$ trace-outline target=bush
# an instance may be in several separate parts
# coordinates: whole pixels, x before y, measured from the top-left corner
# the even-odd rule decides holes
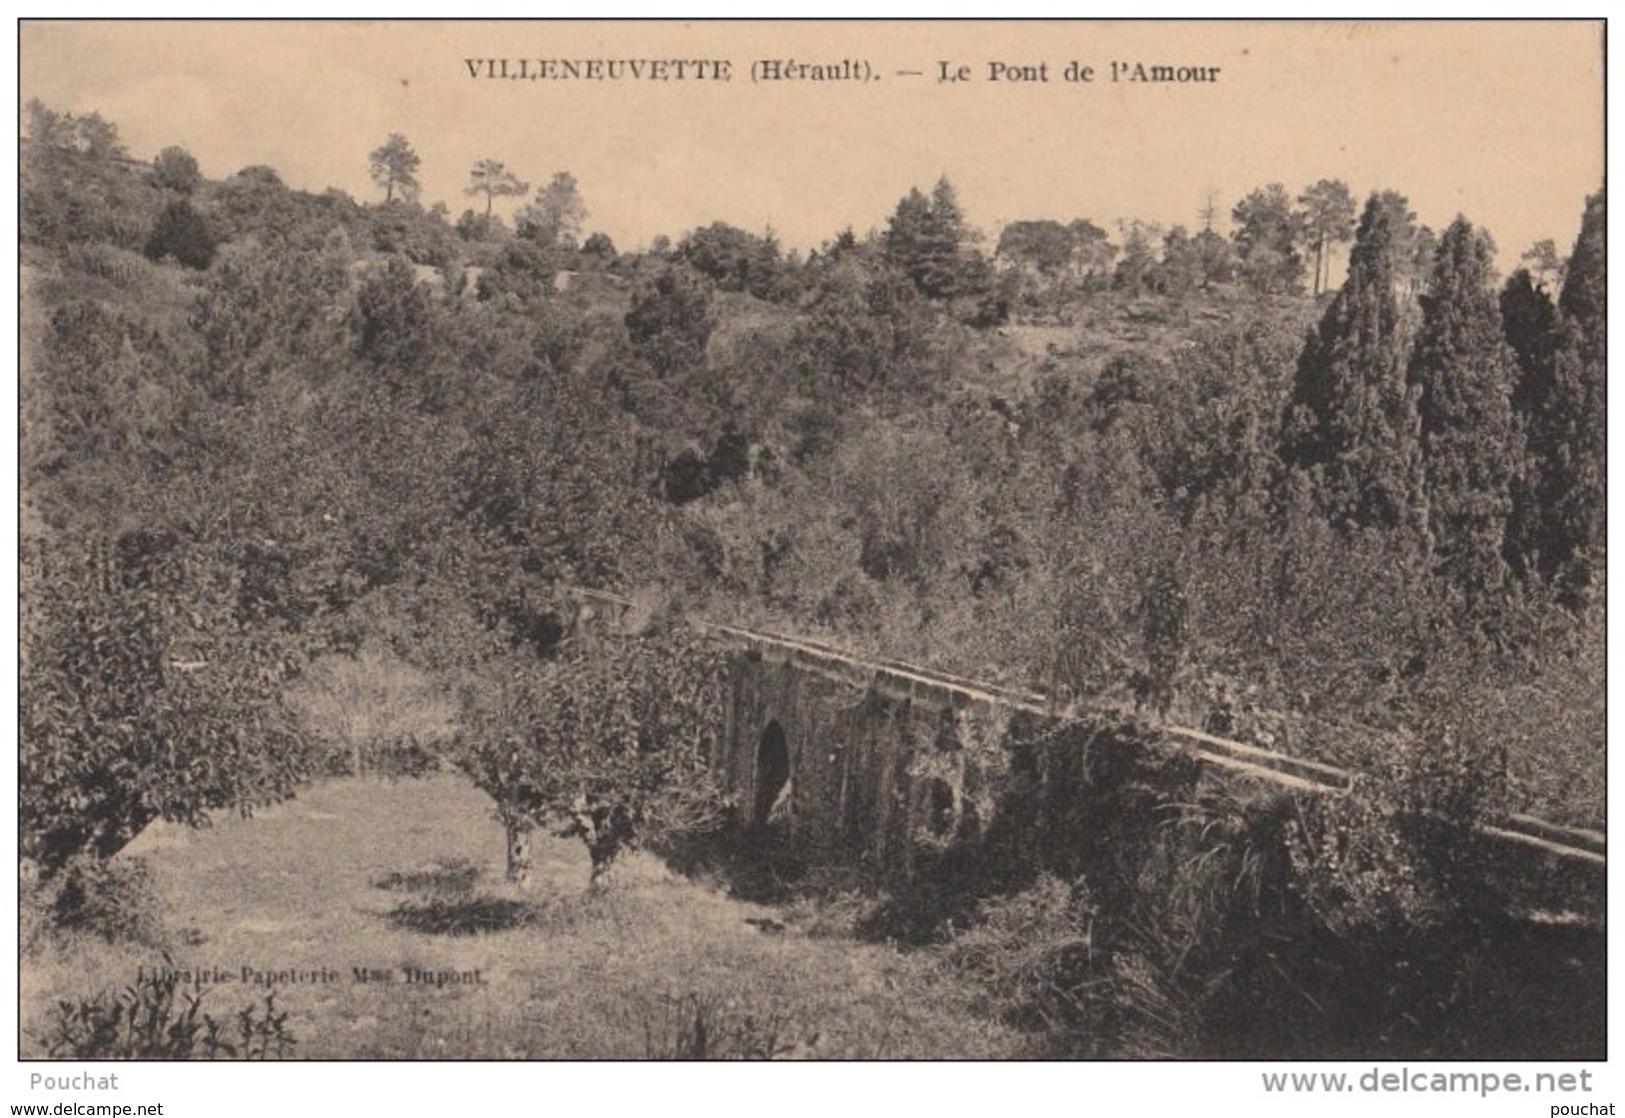
[[[418,777],[437,769],[440,748],[450,742],[453,708],[425,673],[382,648],[368,646],[353,656],[329,655],[316,660],[292,695],[293,703],[310,735],[329,744],[322,764],[330,774],[374,772],[391,777]]]
[[[200,270],[208,268],[213,261],[216,249],[216,241],[205,219],[184,198],[169,203],[162,212],[143,250],[148,258],[158,262],[170,256],[184,266]]]
[[[202,180],[197,160],[183,147],[173,145],[163,149],[154,160],[154,181],[161,187],[185,195],[193,193]]]
[[[160,946],[165,938],[160,901],[152,885],[150,867],[143,859],[130,858],[107,862],[84,856],[74,860],[57,873],[39,880],[32,894],[24,897],[24,912],[34,914],[35,938],[47,928],[90,934],[110,942]]]
[[[942,956],[949,970],[974,981],[995,1015],[1023,1028],[1070,1029],[1085,1020],[1089,989],[1103,980],[1096,954],[1095,926],[1099,911],[1084,881],[1070,883],[1046,873],[1024,892],[983,901],[971,926],[955,931]]]

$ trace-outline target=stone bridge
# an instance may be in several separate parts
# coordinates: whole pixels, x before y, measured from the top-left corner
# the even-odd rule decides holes
[[[969,847],[1019,843],[1024,857],[1082,873],[1094,860],[1148,839],[1170,796],[1220,784],[1238,795],[1281,799],[1343,795],[1360,779],[1350,771],[1119,709],[1058,708],[1043,695],[975,681],[909,663],[864,657],[816,640],[690,618],[693,624],[731,649],[726,733],[712,761],[752,832],[809,862],[848,866],[887,881],[933,871]],[[1600,925],[1606,872],[1605,835],[1516,814],[1476,828],[1494,847],[1495,874],[1510,908]],[[632,606],[630,600],[596,591],[570,590],[570,595],[614,621]],[[1015,801],[993,802],[995,787],[1025,789]]]

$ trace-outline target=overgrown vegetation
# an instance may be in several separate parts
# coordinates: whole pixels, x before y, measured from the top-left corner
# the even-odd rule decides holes
[[[847,892],[827,924],[937,946],[997,1014],[1073,1053],[1191,1054],[1244,993],[1325,1009],[1266,935],[1291,935],[1363,975],[1361,954],[1415,935],[1480,936],[1491,916],[1466,900],[1484,854],[1451,836],[1506,810],[1596,827],[1603,818],[1605,542],[1605,199],[1589,198],[1566,265],[1549,244],[1501,284],[1489,232],[1462,218],[1435,234],[1392,189],[1357,205],[1344,183],[1266,184],[1235,203],[1227,236],[1211,198],[1200,230],[1045,218],[1011,223],[988,254],[948,179],[904,196],[875,235],[839,232],[807,254],[720,221],[629,252],[586,230],[587,202],[567,170],[539,191],[495,158],[477,159],[462,217],[418,201],[419,156],[398,132],[365,158],[382,201],[292,189],[264,165],[208,182],[182,147],[132,161],[111,122],[31,104],[22,154],[23,374],[21,385],[21,848],[43,921],[117,940],[156,940],[122,849],[157,820],[193,825],[283,802],[319,771],[416,776],[457,765],[491,797],[507,834],[507,878],[524,883],[532,831],[551,827],[583,840],[594,885],[638,846],[670,851],[736,821],[709,768],[722,717],[718,663],[683,623],[685,612],[785,629],[1046,693],[1060,710],[1137,712],[1139,759],[1065,805],[1032,792],[1071,766],[1006,725],[956,727],[957,749],[916,752],[921,880],[883,900]],[[1355,796],[1316,803],[1224,803],[1155,741],[1157,720],[1181,722],[1366,773]],[[729,1019],[697,993],[646,1039],[651,1054],[750,1054],[775,1047],[776,1029]],[[448,892],[401,901],[397,924],[440,934],[524,928],[530,910],[509,898]],[[165,1031],[143,1007],[79,1009],[64,1038]],[[611,624],[565,591],[573,584],[674,604]],[[1347,279],[1317,300],[1345,243]],[[1107,872],[1106,848],[1145,853]]]
[[[261,1002],[250,1004],[222,1020],[201,1009],[206,993],[200,988],[185,989],[167,954],[163,966],[143,971],[136,981],[117,991],[106,991],[94,998],[60,1002],[51,1016],[43,1042],[49,1056],[91,1059],[283,1059],[298,1045],[288,1028],[288,1011],[278,1011],[275,991],[266,993]]]
[[[644,1058],[652,1060],[766,1060],[784,1057],[792,1052],[795,1045],[784,1038],[789,1024],[778,1014],[762,1020],[753,1012],[737,1012],[716,997],[689,992],[679,996],[666,994],[649,1010],[644,1022]]]

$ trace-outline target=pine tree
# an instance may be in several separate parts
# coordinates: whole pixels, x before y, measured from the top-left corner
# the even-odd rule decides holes
[[[1318,296],[1329,284],[1330,250],[1333,245],[1347,242],[1354,233],[1355,202],[1346,184],[1339,180],[1322,179],[1304,191],[1298,201],[1303,208],[1305,231],[1315,254],[1312,292]]]
[[[915,279],[923,294],[935,298],[948,298],[967,293],[972,284],[968,268],[968,232],[955,190],[947,178],[942,177],[932,191],[921,256],[917,263]]]
[[[1231,214],[1235,229],[1233,236],[1241,273],[1261,295],[1300,291],[1304,263],[1297,249],[1304,234],[1304,215],[1293,207],[1292,199],[1281,184],[1274,183],[1254,191],[1237,203]]]
[[[1428,530],[1437,566],[1471,601],[1503,585],[1506,573],[1502,554],[1519,456],[1511,404],[1516,358],[1503,337],[1500,307],[1492,288],[1494,246],[1489,236],[1459,216],[1440,239],[1427,293],[1421,298],[1423,318],[1407,373],[1418,406]]]
[[[930,202],[918,188],[911,188],[908,194],[900,200],[888,223],[884,238],[884,255],[886,260],[913,279],[916,262],[921,258],[928,235],[927,228],[930,222]]]
[[[386,204],[394,201],[397,195],[407,201],[415,201],[420,189],[417,174],[422,159],[412,148],[405,136],[399,133],[391,133],[383,144],[369,154],[369,173],[372,180],[386,191]]]
[[[1397,290],[1402,255],[1409,250],[1411,222],[1406,199],[1389,191],[1368,199],[1352,248],[1347,279],[1309,338],[1299,360],[1283,433],[1282,454],[1287,463],[1309,475],[1318,510],[1332,523],[1347,527],[1419,526],[1420,463],[1414,403],[1407,394],[1405,371],[1406,339]]]
[[[909,276],[921,293],[933,299],[945,300],[977,293],[987,285],[987,264],[971,245],[971,236],[952,185],[946,177],[939,180],[929,199],[916,188],[901,200],[888,224],[884,242],[886,260]]]

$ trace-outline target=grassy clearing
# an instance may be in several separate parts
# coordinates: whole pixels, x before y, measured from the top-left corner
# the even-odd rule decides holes
[[[618,868],[610,889],[587,893],[589,862],[581,844],[537,836],[533,887],[522,894],[501,883],[503,840],[487,799],[459,776],[439,775],[419,781],[333,779],[249,820],[225,816],[204,832],[155,825],[121,856],[147,859],[169,931],[169,952],[177,968],[220,968],[232,980],[209,986],[204,1007],[223,1015],[264,997],[253,972],[328,970],[335,979],[276,986],[299,1056],[325,1058],[638,1058],[698,1051],[739,1055],[765,1044],[777,1052],[840,1058],[995,1058],[1019,1054],[1020,1036],[975,1014],[963,993],[923,961],[880,946],[817,938],[769,922],[767,932],[746,920],[771,920],[773,913],[676,878],[651,857],[635,856]],[[138,967],[164,964],[158,950],[75,938],[46,943],[23,962],[24,1051],[40,1052],[39,1031],[55,998],[82,997],[132,981]],[[412,971],[457,974],[440,984],[407,981]],[[391,980],[358,981],[356,968]]]

